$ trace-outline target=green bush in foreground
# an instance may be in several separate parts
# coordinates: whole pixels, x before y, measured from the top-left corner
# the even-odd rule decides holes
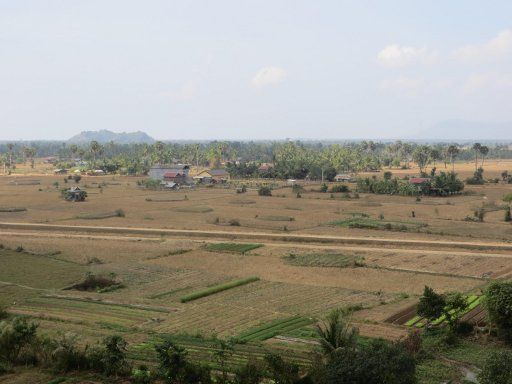
[[[512,384],[512,352],[508,351],[503,351],[501,352],[495,352],[490,355],[486,361],[484,366],[478,377],[480,384]]]
[[[231,281],[223,284],[216,285],[201,291],[194,292],[188,295],[181,297],[180,300],[183,304],[184,303],[215,294],[216,293],[253,282],[260,280],[258,277],[249,277],[249,278]]]

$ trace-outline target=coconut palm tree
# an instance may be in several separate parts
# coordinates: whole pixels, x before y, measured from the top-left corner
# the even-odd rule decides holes
[[[329,355],[338,350],[344,348],[354,348],[356,344],[356,340],[358,335],[358,330],[355,328],[349,325],[349,321],[346,318],[346,312],[340,309],[333,310],[322,323],[317,325],[317,332],[320,338],[320,345],[325,355]]]
[[[489,152],[489,148],[486,146],[481,146],[479,151],[481,155],[482,159],[481,163],[481,167],[483,167],[485,158]]]
[[[447,153],[450,158],[450,160],[452,167],[452,172],[454,172],[454,161],[457,156],[459,153],[460,152],[457,146],[453,145],[450,145],[447,150]]]
[[[472,148],[475,154],[475,170],[477,170],[478,166],[478,154],[479,154],[482,147],[483,146],[479,143],[475,143]]]

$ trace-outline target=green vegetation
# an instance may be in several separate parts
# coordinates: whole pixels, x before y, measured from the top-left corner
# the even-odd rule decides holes
[[[0,207],[0,212],[11,213],[16,212],[20,212],[27,211],[27,208],[21,207]]]
[[[272,189],[270,187],[266,186],[261,186],[258,190],[258,195],[261,196],[272,196]]]
[[[512,351],[503,351],[501,352],[495,352],[490,355],[478,377],[480,384],[508,384],[512,383]]]
[[[89,220],[104,219],[116,217],[125,217],[125,211],[121,209],[117,209],[117,210],[109,212],[98,213],[84,214],[76,216],[77,219]]]
[[[173,209],[177,212],[190,213],[206,213],[211,212],[214,210],[210,207],[206,206],[192,206],[188,207],[180,207]]]
[[[360,256],[331,253],[295,254],[292,253],[282,257],[285,263],[292,265],[302,266],[323,267],[337,267],[341,268],[352,267],[359,267],[365,265],[364,258]]]
[[[248,284],[259,280],[259,277],[250,277],[248,278],[235,280],[228,282],[216,285],[200,291],[197,291],[182,297],[180,299],[181,302],[184,303],[208,296],[230,289],[240,286]]]
[[[336,220],[329,223],[331,225],[333,225],[351,228],[372,229],[380,230],[401,231],[418,231],[419,229],[427,226],[427,224],[422,222],[394,221],[379,220],[373,219],[366,217],[354,217],[349,219],[341,220]]]
[[[503,201],[508,203],[512,203],[512,192],[510,192],[506,194],[503,197]]]
[[[210,251],[219,252],[230,252],[243,254],[252,250],[259,248],[263,246],[262,244],[253,243],[253,244],[249,243],[245,244],[241,243],[211,243],[206,246],[206,250]]]
[[[124,287],[124,285],[115,279],[115,275],[111,274],[107,276],[103,275],[96,275],[90,272],[86,274],[85,278],[82,282],[75,284],[68,288],[81,291],[95,291],[100,293],[109,292]]]
[[[275,320],[257,327],[250,329],[239,334],[236,339],[244,342],[263,341],[268,339],[303,327],[312,323],[313,319],[300,316],[294,316],[286,318]]]
[[[512,282],[508,281],[494,281],[487,287],[486,294],[485,305],[488,311],[491,322],[497,328],[499,336],[504,339],[507,343],[512,344]]]

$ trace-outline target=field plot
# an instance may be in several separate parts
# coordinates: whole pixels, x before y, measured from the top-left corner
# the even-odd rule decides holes
[[[113,332],[120,333],[130,342],[130,355],[142,361],[152,359],[153,345],[167,335],[190,350],[195,360],[210,361],[215,338],[238,337],[247,344],[238,344],[230,364],[239,365],[249,353],[263,356],[265,349],[288,350],[301,365],[309,362],[308,352],[315,347],[315,324],[334,308],[348,308],[354,311],[352,319],[364,336],[396,339],[406,334],[408,328],[385,320],[412,307],[427,284],[440,292],[457,290],[473,296],[491,279],[512,277],[512,257],[508,250],[485,248],[493,243],[503,245],[512,238],[512,226],[502,221],[501,196],[512,189],[509,185],[490,185],[471,187],[468,195],[416,199],[412,197],[370,195],[361,194],[358,198],[318,192],[318,184],[305,185],[301,200],[287,187],[276,189],[271,197],[258,196],[255,189],[239,195],[234,189],[219,187],[175,191],[148,191],[137,186],[137,177],[84,177],[79,185],[88,191],[90,197],[83,203],[64,202],[53,183],[61,178],[42,176],[37,178],[11,177],[0,178],[0,221],[9,222],[93,226],[95,231],[0,229],[0,242],[6,249],[0,251],[0,304],[9,305],[9,312],[36,318],[45,332],[71,331],[80,333],[88,343]],[[63,290],[83,280],[86,273],[114,277],[123,287],[110,292]],[[484,204],[488,211],[484,222],[478,223],[464,219]],[[329,243],[320,241],[327,236],[357,238],[358,243]],[[172,237],[162,233],[135,231],[148,228],[184,230]],[[208,236],[191,236],[189,230],[208,231]],[[477,245],[456,247],[451,242],[470,242]],[[370,243],[367,239],[386,239],[385,245]],[[418,246],[407,245],[403,240],[424,241]],[[241,236],[258,232],[264,236],[258,239]],[[476,306],[467,315],[482,316]],[[318,241],[309,241],[307,235],[315,235]],[[118,232],[103,230],[113,226]]]

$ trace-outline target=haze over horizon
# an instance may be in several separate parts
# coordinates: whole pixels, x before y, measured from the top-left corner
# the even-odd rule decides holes
[[[353,1],[294,1],[266,2],[206,1],[184,2],[156,0],[144,5],[137,1],[81,2],[24,0],[15,2],[0,1],[0,140],[67,139],[83,131],[106,129],[118,132],[144,131],[155,138],[164,140],[309,138],[314,139],[426,139],[512,139],[512,109],[509,104],[512,96],[512,3],[507,1],[479,2],[475,1],[431,2],[427,4],[403,1],[369,4]]]

